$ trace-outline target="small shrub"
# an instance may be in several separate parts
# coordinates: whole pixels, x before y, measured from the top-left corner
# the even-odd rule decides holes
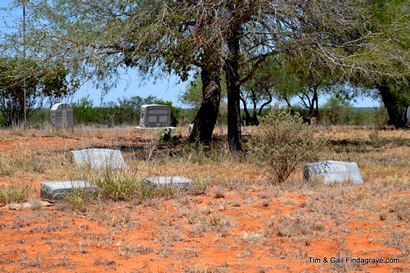
[[[18,185],[13,184],[5,186],[0,186],[0,205],[5,205],[14,202],[21,202],[27,200],[29,191],[30,191],[30,185]]]
[[[225,197],[225,193],[223,189],[221,188],[217,188],[214,193],[215,198],[223,198]]]
[[[114,171],[107,171],[99,174],[92,179],[93,183],[99,188],[99,194],[103,197],[116,201],[127,200],[136,195],[137,195],[141,187],[139,182],[136,177],[129,177],[120,172]]]
[[[317,153],[324,147],[325,141],[319,138],[315,138],[313,128],[303,122],[303,119],[297,114],[293,115],[287,111],[276,108],[270,111],[267,115],[261,118],[261,122],[257,137],[251,138],[249,150],[252,156],[261,164],[270,168],[273,172],[278,183],[284,182],[295,169],[299,165],[316,157]]]
[[[268,207],[270,205],[270,201],[267,199],[266,199],[262,201],[262,204],[264,207]]]
[[[175,145],[175,144],[179,143],[182,137],[181,135],[176,135],[172,136],[172,129],[170,128],[168,128],[161,131],[158,136],[158,140],[166,143]]]
[[[195,180],[193,184],[189,189],[189,193],[194,196],[201,195],[205,194],[208,186],[207,185],[206,181],[202,180]]]

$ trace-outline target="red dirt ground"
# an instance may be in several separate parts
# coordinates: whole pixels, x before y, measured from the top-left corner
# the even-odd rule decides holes
[[[142,202],[105,202],[93,205],[84,212],[69,210],[58,204],[35,206],[39,199],[39,183],[24,175],[16,177],[0,174],[0,183],[14,183],[25,179],[34,186],[31,203],[34,208],[0,208],[0,272],[410,272],[409,254],[408,219],[396,220],[395,211],[387,211],[386,219],[382,219],[377,211],[367,211],[360,207],[353,211],[343,211],[343,215],[333,215],[331,209],[312,191],[282,191],[276,187],[257,184],[237,188],[225,185],[212,185],[201,195],[188,194],[169,199],[155,199]],[[0,141],[0,152],[4,157],[15,155],[24,150],[32,152],[41,151],[66,150],[103,142],[94,140],[56,137],[16,137],[16,139]],[[351,260],[347,261],[347,257],[356,258],[398,258],[394,263],[379,262],[356,263]],[[381,201],[381,208],[390,206],[395,198],[386,198]],[[409,201],[410,193],[401,191],[395,194],[401,198]],[[353,195],[361,191],[362,186],[350,185]],[[323,209],[324,213],[317,213],[312,203]],[[222,188],[223,197],[214,193]]]

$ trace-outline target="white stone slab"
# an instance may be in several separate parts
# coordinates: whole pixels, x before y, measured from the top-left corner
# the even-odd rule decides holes
[[[77,165],[84,166],[88,166],[92,168],[97,170],[102,169],[121,169],[126,167],[121,151],[117,150],[105,149],[85,149],[81,150],[71,151],[74,161]]]
[[[323,178],[323,182],[326,184],[339,183],[348,182],[350,181],[354,183],[359,184],[363,183],[363,180],[356,162],[352,162],[332,161],[321,161],[319,162],[313,163],[305,165],[304,172],[304,179],[309,180],[314,179],[318,177]]]
[[[76,180],[74,181],[49,181],[41,183],[40,194],[41,198],[46,200],[57,201],[62,199],[74,190],[86,190],[92,192],[90,193],[95,193],[97,188],[94,185],[87,181],[81,180]]]
[[[159,176],[157,177],[150,177],[146,178],[141,182],[144,184],[154,185],[159,186],[166,186],[178,188],[187,188],[193,184],[192,180],[183,176]]]

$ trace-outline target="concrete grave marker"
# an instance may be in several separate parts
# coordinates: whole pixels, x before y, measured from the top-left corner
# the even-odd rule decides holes
[[[85,149],[81,150],[71,151],[74,161],[77,165],[84,166],[89,166],[93,169],[99,170],[100,169],[121,169],[126,167],[121,151],[117,150],[107,149]]]
[[[183,176],[160,176],[156,177],[151,177],[145,178],[142,182],[143,184],[160,186],[169,187],[173,187],[178,188],[185,189],[192,185],[193,184],[192,180]]]
[[[140,117],[140,122],[139,127],[146,128],[155,128],[170,127],[170,118],[171,116],[170,107],[166,105],[160,105],[155,104],[151,105],[143,105],[141,106]]]
[[[341,183],[350,181],[354,183],[359,184],[364,183],[358,167],[355,162],[328,161],[321,161],[305,165],[304,172],[304,178],[307,180],[315,179],[317,177],[322,177],[325,184]]]
[[[74,115],[72,107],[68,104],[59,103],[53,105],[50,111],[51,123],[52,127],[56,129],[63,129],[68,128],[73,129],[74,127]]]
[[[53,201],[57,201],[62,199],[74,190],[85,190],[91,193],[95,193],[97,189],[94,185],[87,181],[79,180],[74,181],[49,181],[41,183],[40,194],[41,198],[47,200]]]

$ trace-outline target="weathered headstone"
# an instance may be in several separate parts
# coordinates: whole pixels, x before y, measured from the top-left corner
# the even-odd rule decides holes
[[[53,105],[50,111],[51,123],[52,127],[58,129],[64,129],[68,128],[73,129],[74,127],[74,115],[72,107],[68,104],[58,103]]]
[[[151,105],[143,105],[141,106],[140,117],[140,122],[139,127],[146,128],[153,128],[170,127],[170,118],[171,116],[170,107],[166,105],[160,105],[155,104]]]
[[[77,165],[84,166],[88,166],[93,169],[99,170],[100,169],[121,169],[126,167],[121,151],[117,150],[107,149],[85,149],[81,150],[71,151],[74,161]]]
[[[88,191],[92,194],[95,193],[97,188],[94,185],[87,181],[79,180],[74,181],[49,181],[41,183],[40,194],[41,198],[47,200],[53,201],[57,201],[62,199],[69,194],[74,190],[81,190]]]
[[[176,188],[185,189],[192,185],[193,181],[190,179],[183,176],[160,176],[156,177],[151,177],[145,178],[142,182],[142,184],[152,185],[168,187],[172,187]]]
[[[359,184],[364,183],[358,167],[355,162],[328,161],[321,161],[305,165],[304,172],[304,178],[307,180],[311,180],[317,178],[322,178],[325,184],[339,183],[348,182],[350,181],[354,183]]]

